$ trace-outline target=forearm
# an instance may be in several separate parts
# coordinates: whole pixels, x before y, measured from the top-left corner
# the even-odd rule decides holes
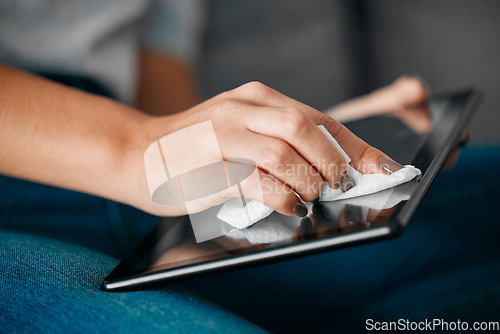
[[[250,199],[257,200],[284,214],[303,214],[308,211],[301,201],[311,201],[318,197],[324,182],[331,186],[346,191],[354,185],[348,174],[346,160],[316,125],[322,125],[331,133],[351,158],[351,166],[364,173],[390,171],[380,162],[389,160],[383,153],[368,145],[334,120],[312,108],[279,93],[262,84],[253,82],[219,95],[183,112],[161,117],[149,116],[134,109],[106,99],[68,88],[0,65],[0,173],[93,194],[132,205],[148,212],[160,215],[173,215],[186,214],[187,206],[152,202],[145,173],[144,153],[150,144],[179,130],[210,121],[213,128],[209,133],[200,132],[182,139],[182,133],[170,137],[172,141],[168,155],[164,162],[174,163],[178,171],[188,171],[199,167],[198,162],[221,159],[230,161],[236,157],[253,161],[258,168],[255,180],[249,178],[245,193]],[[240,195],[236,187],[228,187],[227,192],[219,191],[197,203],[196,212],[221,203],[229,197]],[[199,193],[197,180],[192,188],[182,188],[172,190],[173,195],[188,193]],[[213,133],[217,137],[216,151],[211,151],[205,144],[213,139]],[[291,166],[292,170],[306,172],[289,174],[282,166]],[[263,183],[270,187],[263,192]],[[212,176],[206,174],[209,185]]]
[[[127,203],[132,201],[131,194],[137,183],[136,179],[143,169],[141,158],[149,138],[144,125],[150,121],[148,117],[133,109],[110,100],[76,90],[0,65],[0,173],[11,176],[85,192]]]

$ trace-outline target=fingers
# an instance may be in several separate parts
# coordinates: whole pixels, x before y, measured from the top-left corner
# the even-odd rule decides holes
[[[318,197],[321,191],[323,184],[323,180],[319,172],[312,166],[292,147],[284,141],[273,137],[265,136],[248,131],[232,139],[243,145],[239,146],[230,146],[224,151],[225,157],[243,155],[245,158],[253,160],[259,168],[283,183],[299,195],[304,202],[308,202],[312,201]]]
[[[362,173],[367,174],[380,173],[391,174],[403,168],[402,166],[377,149],[369,145],[350,131],[344,126],[326,115],[320,113],[320,115],[313,115],[314,118],[328,130],[351,159],[350,164],[356,169]]]
[[[387,94],[386,98],[395,100],[395,107],[400,108],[417,106],[426,102],[430,93],[429,87],[423,78],[417,75],[406,75],[398,78],[390,85],[372,93],[373,95],[379,91],[382,91],[380,95],[383,93]]]
[[[410,107],[396,111],[395,114],[398,117],[410,128],[417,133],[421,134],[425,134],[429,133],[432,129],[432,123],[427,105],[421,105],[423,106]]]
[[[338,183],[343,180],[344,176],[347,174],[348,166],[342,154],[338,152],[333,143],[327,138],[310,118],[303,112],[294,108],[261,107],[249,106],[244,121],[250,131],[263,135],[276,138],[287,144],[301,156],[305,161],[319,172],[325,182],[332,187],[338,187]],[[271,161],[285,162],[287,158],[287,153],[291,152],[286,146],[282,145],[275,148],[271,148],[268,153],[270,157]]]
[[[352,180],[347,174],[348,169],[343,156],[339,153],[331,142],[322,134],[316,125],[324,125],[328,132],[332,135],[351,158],[351,165],[362,173],[383,173],[390,174],[402,168],[402,166],[392,160],[376,148],[370,146],[332,118],[310,107],[288,97],[260,83],[252,82],[227,93],[226,97],[234,97],[250,102],[246,109],[245,121],[249,130],[262,135],[279,139],[283,142],[289,144],[291,150],[285,145],[277,145],[266,151],[272,162],[280,162],[287,161],[287,156],[293,156],[292,149],[319,172],[324,181],[333,188],[350,189],[342,185],[353,185]],[[294,185],[298,179],[280,177],[279,180],[289,185],[306,200],[310,198],[310,193]],[[403,85],[399,82],[396,89],[409,91],[407,83]],[[291,157],[292,164],[298,163],[299,159]],[[383,98],[388,100],[389,94],[382,92]]]
[[[372,147],[353,134],[349,130],[329,116],[322,113],[317,110],[290,98],[260,83],[252,82],[238,88],[230,93],[260,105],[280,107],[290,112],[290,119],[296,118],[290,122],[288,134],[284,134],[286,141],[295,139],[297,143],[297,138],[301,139],[308,138],[307,142],[299,146],[309,150],[305,153],[296,147],[297,151],[319,170],[325,180],[331,187],[347,189],[342,187],[343,184],[352,185],[350,177],[344,176],[347,172],[346,164],[342,161],[337,150],[333,148],[333,144],[324,143],[324,139],[319,138],[324,136],[319,129],[313,131],[310,126],[323,125],[352,159],[350,164],[355,168],[363,173],[384,173],[389,174],[401,168],[399,164],[393,164],[386,161],[393,161],[380,151]],[[283,128],[287,121],[281,118],[281,126],[269,130],[272,124],[279,124],[279,114],[273,119],[278,119],[278,123],[271,122],[269,118],[265,120],[266,114],[261,117],[255,117],[255,122],[259,121],[266,123],[258,128],[263,133],[271,136]],[[335,171],[325,171],[325,168],[319,168],[313,163],[314,159],[325,162],[329,166],[336,166]],[[272,107],[262,109],[272,111]],[[311,120],[312,124],[306,121],[305,119]],[[385,100],[389,95],[385,93]],[[331,181],[333,177],[334,181],[332,186]],[[379,165],[380,158],[386,158],[381,160]]]
[[[292,215],[305,216],[307,213],[307,209],[305,206],[295,194],[290,187],[278,180],[272,178],[266,172],[259,169],[258,172],[259,180],[259,184],[250,178],[242,182],[241,185],[244,193],[244,197],[250,199],[258,201],[272,208],[280,213],[287,215]],[[238,191],[232,194],[232,196],[237,197],[241,195]]]

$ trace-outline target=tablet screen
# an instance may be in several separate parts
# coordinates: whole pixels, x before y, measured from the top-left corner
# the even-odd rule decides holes
[[[420,178],[377,193],[339,201],[308,203],[309,215],[304,218],[285,216],[275,212],[246,229],[238,229],[218,219],[217,214],[221,206],[214,207],[203,212],[190,216],[165,219],[145,238],[130,256],[123,261],[107,279],[113,279],[123,277],[146,276],[152,274],[214,261],[239,257],[250,254],[299,244],[312,243],[319,240],[336,238],[386,226],[412,196],[419,185]],[[371,145],[381,150],[401,164],[411,164],[420,169],[424,175],[437,153],[451,137],[451,133],[460,126],[459,122],[463,121],[463,111],[465,103],[471,96],[462,96],[462,100],[448,96],[432,98],[427,105],[401,110],[378,116],[355,120],[345,124],[351,131]]]

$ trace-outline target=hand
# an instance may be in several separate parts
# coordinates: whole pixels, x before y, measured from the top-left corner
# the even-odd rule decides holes
[[[3,148],[0,153],[0,173],[16,177],[92,194],[131,205],[157,215],[177,215],[186,213],[185,209],[160,205],[152,201],[145,177],[144,153],[151,144],[166,136],[172,136],[174,132],[202,122],[211,121],[220,147],[221,159],[246,158],[256,163],[260,185],[249,184],[245,196],[258,200],[282,213],[304,215],[308,212],[301,201],[310,201],[318,197],[323,183],[346,190],[353,186],[352,180],[346,173],[348,169],[343,157],[316,126],[321,124],[332,134],[352,159],[351,165],[364,173],[395,171],[401,167],[376,149],[366,144],[333,119],[312,108],[287,97],[259,83],[250,83],[236,89],[219,95],[184,112],[170,116],[154,117],[116,102],[77,90],[4,66],[0,65],[0,143]],[[166,158],[188,171],[193,163],[191,149],[205,139],[196,134],[174,150],[175,154]],[[216,196],[216,203],[238,194],[232,190]],[[262,187],[263,198],[257,194],[257,187]],[[209,207],[215,203],[210,199],[204,206]]]
[[[138,166],[147,147],[159,139],[195,124],[211,120],[223,160],[230,161],[239,158],[249,159],[256,164],[261,185],[247,181],[241,182],[245,190],[245,197],[260,201],[281,213],[288,215],[296,214],[303,216],[308,212],[302,203],[312,201],[319,196],[322,186],[326,182],[330,187],[346,190],[355,185],[347,173],[347,165],[343,157],[316,126],[324,125],[352,159],[351,166],[364,173],[393,172],[402,167],[378,150],[368,145],[335,120],[306,105],[287,97],[260,83],[252,82],[233,90],[221,94],[184,112],[174,115],[151,119],[144,126],[147,132],[134,156],[135,162],[129,165]],[[137,169],[134,173],[131,204],[149,212],[159,215],[177,215],[186,213],[181,207],[163,206],[152,201],[147,188],[143,169]],[[204,153],[188,151],[198,146],[199,141],[203,141],[205,134],[197,134],[178,144],[180,148],[169,155],[168,160],[187,169],[192,163],[191,156]],[[195,210],[199,211],[223,202],[228,198],[239,196],[237,188],[233,187],[205,199]],[[258,194],[262,184],[262,197]]]
[[[382,88],[378,89],[371,93],[343,103],[326,111],[326,113],[340,122],[345,122],[366,117],[386,114],[390,114],[399,118],[413,130],[418,133],[427,133],[432,129],[432,124],[426,102],[427,102],[429,91],[426,84],[421,80],[416,77],[404,76],[399,78],[392,84]]]
[[[369,94],[343,103],[324,112],[340,122],[346,122],[367,117],[386,114],[400,118],[404,123],[414,131],[421,134],[425,134],[431,131],[432,125],[428,108],[427,102],[429,95],[429,89],[426,83],[421,79],[417,77],[407,76],[402,76],[389,85],[376,90]],[[468,140],[469,136],[464,132],[461,136],[443,167],[442,171],[450,170],[455,164],[458,158],[461,148]]]

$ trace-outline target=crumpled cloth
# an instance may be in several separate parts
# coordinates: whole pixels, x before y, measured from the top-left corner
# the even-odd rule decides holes
[[[301,218],[297,217],[289,217],[281,215],[271,215],[249,227],[250,228],[240,229],[224,224],[223,231],[225,235],[235,240],[246,240],[253,244],[290,242],[295,230],[299,227]],[[387,189],[376,193],[335,201],[328,202],[323,204],[323,210],[328,211],[328,215],[333,219],[338,220],[343,209],[350,205],[361,207],[363,218],[366,220],[369,209],[381,210],[391,208],[403,201],[408,200],[418,184],[417,179],[413,180],[395,187]],[[307,204],[311,211],[313,205]]]
[[[354,187],[344,193],[339,189],[334,189],[325,184],[320,195],[319,201],[337,201],[362,196],[379,192],[399,185],[410,181],[421,174],[421,171],[416,167],[409,165],[404,166],[404,168],[389,175],[383,174],[363,174],[349,165],[349,172],[355,183]],[[269,216],[275,210],[257,201],[251,200],[246,200],[246,206],[242,206],[242,202],[240,198],[232,198],[224,203],[217,215],[217,218],[239,229],[244,229]],[[351,160],[349,157],[332,136],[327,131],[323,126],[318,126],[321,130],[330,141],[335,145],[337,149],[344,157],[348,164]]]

